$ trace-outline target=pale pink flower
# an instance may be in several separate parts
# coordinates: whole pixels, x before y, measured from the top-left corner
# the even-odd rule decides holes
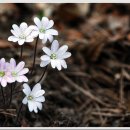
[[[3,87],[6,87],[7,85],[7,83],[12,83],[12,80],[10,71],[10,67],[9,63],[6,62],[4,58],[3,57],[0,61],[0,82]]]
[[[11,58],[10,61],[10,68],[11,74],[12,78],[11,76],[12,82],[18,81],[16,82],[28,82],[28,78],[24,75],[27,73],[28,73],[29,69],[28,68],[24,68],[25,64],[26,63],[22,61],[18,63],[20,64],[16,65],[16,63],[15,59]]]

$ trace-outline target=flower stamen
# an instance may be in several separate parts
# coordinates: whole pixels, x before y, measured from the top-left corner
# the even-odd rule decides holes
[[[29,95],[27,98],[27,100],[33,100],[33,96]]]
[[[5,72],[1,71],[0,72],[0,77],[3,77],[5,74]]]
[[[58,58],[57,57],[55,53],[52,53],[50,57],[50,58],[54,60]]]
[[[26,36],[23,34],[22,34],[18,37],[21,39],[26,39]]]
[[[45,29],[44,28],[40,28],[39,31],[41,33],[45,33]]]
[[[16,72],[12,72],[12,76],[15,77],[17,76],[17,73]]]

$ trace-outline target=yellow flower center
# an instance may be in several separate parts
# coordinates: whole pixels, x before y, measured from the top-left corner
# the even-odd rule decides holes
[[[45,29],[44,28],[40,28],[42,29],[39,29],[40,33],[45,33]]]
[[[52,53],[50,57],[51,59],[55,60],[57,57],[55,53]]]
[[[5,74],[5,72],[1,71],[0,72],[0,77],[3,77]]]
[[[21,39],[26,39],[26,36],[23,34],[22,34],[18,37]]]
[[[17,76],[17,73],[16,72],[12,72],[12,76],[15,77]]]
[[[29,100],[33,100],[33,98],[30,94],[27,98]]]

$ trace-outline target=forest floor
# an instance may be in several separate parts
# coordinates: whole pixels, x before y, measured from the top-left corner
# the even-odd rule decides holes
[[[58,40],[60,41],[60,44],[67,44],[72,55],[67,61],[68,67],[67,69],[61,71],[55,70],[49,67],[45,76],[41,83],[45,91],[45,96],[46,100],[43,104],[43,109],[37,114],[29,112],[27,106],[24,106],[20,115],[19,122],[19,126],[24,127],[76,127],[117,127],[130,126],[130,4],[86,4],[87,8],[85,11],[80,8],[76,13],[76,4],[60,4],[58,5],[51,5],[46,7],[54,9],[49,17],[55,21],[55,27],[59,32]],[[0,58],[5,57],[7,60],[13,57],[18,60],[20,53],[20,48],[16,44],[7,42],[7,39],[10,34],[11,25],[14,23],[28,22],[32,25],[34,16],[41,14],[36,9],[42,8],[37,5],[23,4],[8,4],[4,5],[0,5],[5,8],[2,13],[0,11]],[[18,109],[23,98],[22,92],[13,96],[13,98],[10,110],[0,110],[0,126],[16,126],[14,118],[16,115],[16,109]],[[39,67],[40,57],[43,53],[41,48],[44,46],[39,40],[35,71],[29,81],[30,85],[34,85],[40,77],[41,73],[44,69]],[[33,52],[35,41],[34,43],[25,45],[23,53],[23,59],[26,63],[27,67],[31,68],[33,59]],[[7,98],[10,93],[9,86],[3,89]],[[22,89],[22,86],[15,89],[16,92]],[[7,8],[12,13],[8,13]],[[2,96],[0,99],[2,105]],[[50,46],[49,42],[46,46]],[[85,16],[83,12],[86,11]],[[79,12],[82,10],[82,13]]]

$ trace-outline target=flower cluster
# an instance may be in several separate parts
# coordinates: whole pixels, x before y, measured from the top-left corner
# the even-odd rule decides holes
[[[25,77],[26,72],[27,74],[29,70],[28,68],[24,68],[25,64],[22,60],[17,66],[16,63],[15,59],[11,58],[10,61],[11,62],[6,62],[4,58],[3,57],[0,61],[0,82],[3,87],[6,87],[7,83],[12,83],[16,81],[21,82],[28,82],[28,80],[26,76]]]
[[[11,31],[14,36],[10,36],[8,39],[9,41],[18,42],[19,45],[23,45],[24,42],[32,42],[35,37],[39,37],[39,40],[40,38],[45,45],[48,39],[51,43],[52,42],[51,49],[47,48],[48,47],[43,47],[43,52],[47,53],[46,54],[46,55],[41,56],[41,62],[40,66],[43,67],[44,67],[50,63],[51,63],[52,68],[58,68],[56,69],[61,70],[63,66],[63,68],[67,68],[67,65],[64,59],[65,59],[71,56],[71,54],[70,52],[66,52],[68,48],[68,46],[67,45],[63,45],[63,46],[59,48],[59,44],[57,40],[52,41],[54,39],[53,36],[58,35],[58,31],[54,29],[52,29],[53,25],[54,25],[54,21],[53,20],[49,20],[47,17],[43,17],[41,21],[39,18],[35,17],[34,19],[34,23],[37,25],[30,25],[29,28],[25,22],[24,22],[20,24],[20,27],[19,27],[15,24],[11,27],[15,30],[11,30]]]
[[[20,24],[20,26],[13,24],[12,27],[11,32],[13,35],[8,38],[8,41],[14,42],[16,43],[17,42],[20,46],[24,44],[29,42],[33,42],[36,37],[41,40],[43,44],[47,43],[48,41],[51,43],[52,43],[50,48],[44,46],[42,49],[45,54],[41,56],[41,60],[40,67],[44,67],[48,65],[49,64],[51,64],[52,68],[56,68],[60,71],[62,68],[66,69],[67,67],[67,65],[65,59],[71,56],[71,53],[66,50],[68,50],[68,46],[67,45],[59,46],[59,42],[56,40],[54,40],[54,36],[56,36],[58,35],[58,31],[54,29],[53,30],[54,21],[52,20],[50,20],[46,17],[42,17],[41,21],[39,18],[35,17],[34,20],[35,25],[32,25],[28,26],[27,23],[24,22]],[[24,68],[25,64],[22,60],[17,66],[16,63],[15,59],[11,58],[10,61],[11,62],[5,62],[5,60],[3,57],[0,61],[0,81],[2,86],[4,87],[8,84],[6,83],[12,83],[16,81],[19,82],[28,82],[28,78],[24,75],[30,70],[28,68]],[[23,93],[26,95],[22,102],[24,104],[28,104],[28,107],[30,112],[35,111],[33,112],[37,113],[39,108],[40,111],[42,109],[42,105],[41,103],[45,101],[45,97],[43,95],[45,92],[41,87],[40,83],[38,83],[34,86],[32,90],[31,89],[28,84],[24,83],[23,86]],[[38,39],[37,41],[36,39],[36,45],[37,43]]]

